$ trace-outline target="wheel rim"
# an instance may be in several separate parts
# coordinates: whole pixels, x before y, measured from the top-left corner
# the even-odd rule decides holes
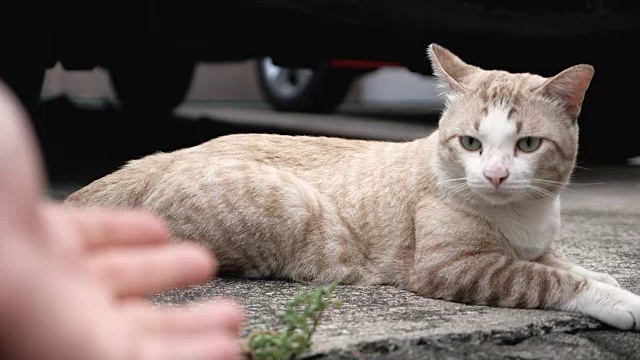
[[[292,98],[298,96],[307,86],[310,82],[315,71],[308,69],[288,68],[275,65],[270,57],[266,57],[261,60],[261,66],[263,71],[265,83],[270,90],[278,96],[284,98]]]

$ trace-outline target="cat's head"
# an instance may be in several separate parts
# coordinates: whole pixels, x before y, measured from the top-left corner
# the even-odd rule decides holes
[[[582,64],[573,66],[549,78],[527,73],[513,73],[496,70],[486,70],[466,63],[448,50],[436,44],[431,44],[427,50],[435,75],[446,98],[446,105],[439,123],[439,149],[436,162],[439,182],[450,193],[487,204],[498,205],[555,196],[568,182],[574,167],[578,148],[578,119],[585,93],[594,74],[593,66]]]

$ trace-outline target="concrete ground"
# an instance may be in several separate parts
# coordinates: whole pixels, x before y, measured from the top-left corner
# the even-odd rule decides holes
[[[314,337],[314,346],[307,359],[497,359],[640,359],[640,333],[614,330],[582,315],[552,311],[507,309],[465,305],[423,298],[391,287],[381,286],[338,286],[334,296],[343,303],[340,309],[328,309]],[[579,264],[596,271],[607,272],[616,278],[623,287],[640,294],[640,166],[581,168],[563,198],[563,236],[559,246]],[[377,109],[345,109],[337,116],[283,115],[258,107],[250,108],[187,106],[177,111],[186,125],[190,120],[192,143],[203,141],[202,127],[195,122],[227,124],[246,126],[245,131],[264,127],[273,132],[314,133],[400,140],[428,135],[433,129],[433,121],[426,123],[420,118],[433,119],[433,112],[427,115],[409,111],[393,112]],[[309,289],[314,284],[301,284],[279,281],[231,279],[216,279],[208,283],[170,291],[154,298],[160,304],[176,304],[220,296],[233,297],[245,305],[247,320],[243,336],[264,325],[271,327],[277,324],[277,314],[296,293],[298,288]],[[67,142],[68,154],[45,137],[46,148],[52,180],[51,195],[59,199],[89,180],[112,170],[126,159],[148,151],[139,149],[120,154],[120,159],[84,177],[76,176],[70,169],[90,169],[89,163],[95,166],[97,155],[85,162],[65,156],[80,151]],[[97,151],[84,149],[86,154],[102,154]],[[177,148],[191,142],[174,143]],[[109,135],[107,142],[114,143],[113,135]],[[66,140],[64,129],[58,133]],[[175,129],[164,130],[175,135]]]

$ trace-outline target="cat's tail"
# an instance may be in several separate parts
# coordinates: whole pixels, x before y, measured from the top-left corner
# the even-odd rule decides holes
[[[158,170],[163,168],[160,157],[161,153],[141,159],[131,161],[116,171],[92,182],[68,196],[64,201],[65,205],[74,206],[84,206],[114,208],[136,208],[140,206],[155,184]]]

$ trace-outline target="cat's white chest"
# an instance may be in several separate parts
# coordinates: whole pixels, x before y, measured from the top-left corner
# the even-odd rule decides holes
[[[506,241],[506,252],[514,257],[525,260],[533,260],[541,255],[550,248],[551,244],[558,237],[560,229],[560,202],[559,197],[554,199],[544,200],[536,204],[518,205],[507,207],[493,211],[491,221]]]

